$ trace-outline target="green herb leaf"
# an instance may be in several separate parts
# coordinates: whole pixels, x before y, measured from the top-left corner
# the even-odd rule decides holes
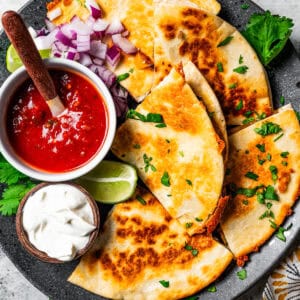
[[[160,123],[156,126],[158,127],[158,125],[165,127],[167,127],[166,126],[163,121],[163,118],[161,114],[153,113],[148,113],[146,116],[140,113],[133,109],[129,109],[127,114],[127,118],[138,120],[143,121],[141,122],[145,122]],[[163,124],[165,125],[160,125]]]
[[[129,73],[126,73],[118,75],[116,80],[118,83],[128,78],[130,75]]]
[[[264,13],[260,14],[256,13],[251,16],[245,29],[242,33],[244,36],[253,47],[256,51],[259,56],[262,63],[266,66],[281,52],[285,45],[292,32],[293,22],[291,18],[281,17],[277,15],[272,15],[268,10]]]
[[[197,217],[194,219],[198,222],[202,222],[204,220],[202,219]]]
[[[137,195],[136,198],[142,205],[146,205],[147,204],[145,200],[139,195]]]
[[[207,291],[213,293],[217,292],[217,290],[216,286],[211,285],[211,287],[210,285],[207,289]]]
[[[155,172],[156,170],[155,166],[152,163],[151,165],[151,161],[154,159],[152,157],[148,157],[147,154],[144,154],[143,157],[143,161],[144,159],[145,166],[144,168],[145,172],[149,172],[148,171],[150,167],[152,171]]]
[[[245,3],[241,5],[241,8],[245,10],[246,10],[251,6],[249,4]]]
[[[286,242],[286,238],[284,234],[284,233],[286,230],[285,228],[281,227],[279,227],[277,233],[276,232],[276,237],[280,240],[284,242]]]
[[[187,184],[191,186],[192,186],[192,181],[188,179],[186,179]]]
[[[280,155],[281,157],[286,158],[288,157],[289,153],[290,152],[285,151],[287,152],[282,152]]]
[[[241,202],[245,205],[248,205],[249,203],[249,201],[248,200],[244,200]]]
[[[278,170],[276,166],[272,165],[269,167],[269,171],[270,170],[272,176],[272,180],[275,181],[278,179],[278,175],[276,174],[278,174]]]
[[[239,57],[239,64],[242,64],[243,62],[243,56],[241,54]]]
[[[187,222],[189,223],[185,223],[185,226],[187,229],[192,227],[193,225],[193,223],[191,222]]]
[[[169,286],[169,281],[161,280],[159,282],[163,287],[168,288]]]
[[[240,66],[232,70],[235,72],[241,74],[245,74],[248,70],[249,68],[247,66],[243,65],[244,66]]]
[[[273,204],[270,202],[269,201],[266,205],[268,209],[272,209],[271,208]]]
[[[288,164],[288,162],[287,161],[283,161],[280,163],[284,166],[287,166]]]
[[[218,72],[223,72],[224,71],[223,64],[220,62],[217,63],[217,68]]]
[[[237,272],[238,279],[239,278],[241,280],[245,280],[247,277],[247,273],[246,269],[243,269]]]
[[[270,219],[269,218],[270,225],[273,229],[277,229],[277,226],[275,222]]]
[[[147,122],[159,123],[163,123],[163,118],[161,114],[152,113],[148,113],[146,118]]]
[[[193,256],[197,256],[199,252],[197,249],[193,249],[191,252]]]
[[[249,178],[253,180],[257,181],[257,180],[259,176],[256,174],[252,172],[247,172],[245,175],[245,177]]]
[[[251,123],[255,121],[255,118],[253,117],[248,117],[250,118],[247,118],[241,122],[245,125],[246,125]]]
[[[262,165],[264,164],[266,160],[264,159],[260,159],[258,156],[258,162],[261,166]]]
[[[160,124],[155,125],[155,127],[160,128],[164,128],[168,126],[164,123],[160,123]]]
[[[221,47],[226,45],[230,43],[230,41],[235,37],[231,36],[229,36],[227,37],[217,45],[217,47]]]
[[[268,186],[267,186],[265,191],[264,193],[265,199],[279,201],[279,197],[276,192],[274,187],[270,185]]]
[[[276,134],[282,131],[282,128],[277,124],[270,122],[264,122],[260,128],[255,128],[254,131],[258,134],[262,136],[268,136],[266,135]]]
[[[139,120],[143,122],[146,122],[147,120],[146,116],[145,116],[142,114],[133,109],[129,109],[127,113],[127,116],[125,117],[132,119]]]
[[[248,118],[249,117],[251,116],[252,112],[253,111],[246,111],[244,114],[244,116]]]
[[[256,146],[261,152],[265,152],[265,144],[257,144]]]
[[[264,193],[258,193],[257,196],[257,201],[261,204],[265,204],[265,198]]]
[[[237,188],[239,189],[235,192],[238,194],[240,194],[245,196],[249,198],[255,195],[257,190],[257,188],[252,188],[254,189],[248,188]]]
[[[233,83],[229,85],[229,89],[235,89],[237,86],[237,84],[235,83]]]
[[[272,157],[270,153],[268,153],[266,157],[268,161],[271,161]]]
[[[183,151],[179,151],[179,155],[182,157],[184,157],[184,152]]]
[[[164,172],[163,176],[161,178],[161,183],[166,186],[169,187],[170,187],[170,178],[168,172]]]
[[[300,113],[297,111],[295,111],[296,116],[299,122],[300,122]]]
[[[274,142],[278,141],[279,139],[283,137],[284,134],[283,133],[281,134],[274,139]]]
[[[235,108],[235,110],[241,110],[243,107],[243,101],[244,100],[240,99],[239,102]]]
[[[282,95],[279,100],[280,104],[283,105],[285,104],[285,99]]]
[[[193,247],[190,245],[186,244],[185,247],[185,249],[189,251],[193,250]]]

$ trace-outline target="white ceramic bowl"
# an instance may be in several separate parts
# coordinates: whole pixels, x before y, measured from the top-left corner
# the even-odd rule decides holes
[[[86,78],[93,83],[101,95],[106,105],[108,118],[108,130],[104,141],[100,149],[88,162],[77,168],[68,172],[60,173],[48,172],[35,168],[28,164],[17,155],[10,143],[7,132],[7,112],[10,101],[12,97],[25,80],[29,78],[27,73],[24,67],[21,67],[9,76],[0,89],[0,151],[9,163],[21,172],[31,177],[42,181],[55,182],[72,180],[85,174],[91,170],[103,160],[110,148],[114,138],[116,129],[116,113],[114,103],[111,94],[106,86],[100,78],[86,67],[74,61],[60,58],[53,58],[44,60],[46,66],[50,69],[64,70],[76,73]]]

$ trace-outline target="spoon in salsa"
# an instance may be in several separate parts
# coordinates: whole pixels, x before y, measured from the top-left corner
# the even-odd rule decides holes
[[[55,117],[61,114],[65,109],[65,108],[57,93],[52,79],[39,53],[29,32],[20,15],[13,11],[6,11],[2,16],[2,25],[10,41],[14,47],[33,82],[40,93],[47,103],[52,114]]]

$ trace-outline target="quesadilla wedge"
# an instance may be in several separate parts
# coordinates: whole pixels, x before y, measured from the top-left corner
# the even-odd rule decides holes
[[[90,251],[83,256],[79,264],[69,278],[68,281],[96,294],[113,299],[145,299],[150,300],[179,299],[189,296],[202,289],[218,278],[232,260],[232,254],[223,246],[210,237],[198,235],[191,238],[177,221],[170,216],[156,198],[149,192],[138,188],[136,194],[131,200],[114,206],[106,221],[102,232]]]
[[[207,223],[211,221],[215,214],[220,215],[219,208],[225,205],[224,200],[221,195],[224,173],[224,164],[222,154],[224,143],[216,133],[204,106],[197,98],[180,73],[173,69],[170,73],[135,110],[129,112],[129,118],[118,128],[112,148],[112,152],[120,159],[135,166],[140,177],[171,215],[182,223],[191,234],[205,230]],[[203,220],[195,223],[195,218]]]
[[[228,162],[229,175],[225,177],[225,184],[231,189],[232,199],[229,203],[221,222],[221,227],[224,237],[229,248],[238,259],[256,250],[268,240],[277,228],[291,212],[291,208],[299,196],[300,186],[300,129],[299,122],[293,109],[288,105],[276,114],[264,120],[260,121],[229,136],[229,141],[231,149]]]
[[[155,30],[154,55],[155,67],[155,84],[161,81],[169,72],[173,66],[190,60],[196,65],[212,87],[222,107],[228,125],[241,125],[246,118],[244,113],[250,113],[247,117],[259,115],[270,115],[272,111],[271,94],[267,77],[265,71],[256,54],[248,43],[236,29],[217,16],[203,10],[181,5],[180,1],[177,1],[177,5],[160,2],[156,3],[154,18]]]
[[[227,160],[229,150],[228,145],[228,141],[226,123],[225,118],[223,113],[219,102],[214,92],[204,77],[194,64],[190,60],[183,66],[183,70],[186,82],[190,85],[195,94],[204,104],[212,121],[212,122],[217,133],[225,143],[224,156],[225,163]]]

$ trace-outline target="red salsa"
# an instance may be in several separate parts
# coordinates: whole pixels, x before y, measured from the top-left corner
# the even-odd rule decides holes
[[[59,116],[55,118],[51,115],[50,111],[46,103],[33,84],[31,80],[26,81],[18,90],[14,96],[8,113],[7,124],[8,133],[10,142],[18,155],[27,163],[36,168],[51,172],[64,172],[74,170],[89,161],[100,149],[107,134],[108,118],[105,104],[100,94],[91,82],[77,74],[69,72],[55,70],[50,72],[55,84],[57,93],[67,109]]]

